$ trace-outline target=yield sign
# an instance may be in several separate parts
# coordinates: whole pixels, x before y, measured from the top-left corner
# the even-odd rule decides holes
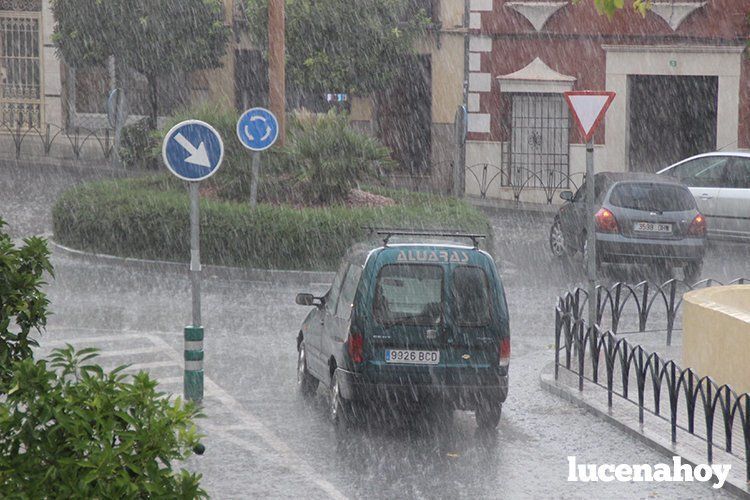
[[[586,142],[590,141],[593,134],[601,122],[607,110],[615,96],[615,92],[599,91],[573,91],[569,92],[564,92],[564,96],[576,122]]]

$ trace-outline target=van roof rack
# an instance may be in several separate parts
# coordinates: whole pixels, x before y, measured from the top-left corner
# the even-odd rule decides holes
[[[479,249],[479,240],[488,238],[485,234],[471,233],[467,233],[459,231],[454,231],[442,229],[430,230],[417,230],[401,229],[379,228],[366,228],[371,232],[383,237],[383,245],[387,247],[390,240],[393,236],[435,236],[446,237],[465,238],[471,240],[475,249]]]

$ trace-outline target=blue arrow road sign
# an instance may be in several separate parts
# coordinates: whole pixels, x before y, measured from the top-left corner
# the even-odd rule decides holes
[[[242,144],[248,149],[255,151],[262,151],[271,147],[277,139],[279,134],[279,129],[278,122],[274,114],[264,108],[253,108],[246,111],[239,119],[237,125],[237,135]]]
[[[219,134],[210,124],[197,120],[188,120],[177,124],[168,132],[164,139],[162,151],[165,164],[172,173],[179,178],[188,181],[201,181],[206,179],[217,171],[222,162],[224,154],[224,144]]]

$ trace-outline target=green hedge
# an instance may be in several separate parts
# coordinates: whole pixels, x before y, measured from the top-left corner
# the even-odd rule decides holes
[[[476,209],[459,200],[409,192],[377,190],[397,200],[398,205],[375,208],[350,208],[343,206],[324,208],[306,208],[261,204],[254,211],[244,204],[202,198],[201,206],[201,247],[203,263],[208,264],[283,269],[334,269],[347,248],[353,243],[367,238],[365,227],[447,228],[477,231],[491,236],[484,248],[492,248],[491,227],[486,217]],[[55,239],[61,244],[82,250],[128,257],[188,262],[189,256],[189,203],[186,189],[167,176],[155,176],[143,178],[90,183],[65,192],[52,209]]]

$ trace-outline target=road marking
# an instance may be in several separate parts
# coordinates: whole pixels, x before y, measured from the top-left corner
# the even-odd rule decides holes
[[[327,481],[320,478],[318,474],[306,463],[298,460],[296,467],[289,463],[287,463],[265,453],[265,450],[244,439],[229,432],[225,432],[224,427],[220,427],[206,426],[210,431],[215,434],[246,450],[281,466],[287,468],[297,468],[296,472],[309,481],[315,484],[332,498],[338,500],[345,500],[348,498]]]
[[[254,433],[274,451],[278,458],[269,455],[267,451],[224,430],[230,428],[215,426],[210,423],[198,422],[198,425],[217,433],[233,442],[237,443],[245,449],[262,457],[269,459],[309,480],[332,498],[339,500],[348,498],[321,475],[298,455],[280,438],[254,415],[243,408],[239,402],[211,379],[204,377],[205,396],[215,399],[241,424],[230,426]],[[167,362],[143,363],[139,365],[168,366],[183,366],[183,357],[155,332],[140,332],[136,334],[123,334],[115,330],[110,330],[119,334],[115,337],[108,336],[88,337],[44,342],[45,347],[50,344],[56,345],[75,344],[82,342],[141,339],[148,340],[154,347],[101,352],[98,357],[110,357],[159,352],[165,354],[172,360]],[[157,380],[159,384],[182,383],[182,377],[171,377]],[[78,332],[82,330],[101,332],[105,329],[70,328],[70,331]]]
[[[204,383],[206,394],[219,400],[222,405],[229,409],[246,428],[258,436],[275,451],[283,460],[283,465],[316,484],[321,489],[334,499],[346,499],[347,497],[320,475],[308,464],[303,460],[281,439],[255,416],[243,408],[241,404],[223,389],[209,378],[205,376]],[[178,363],[181,359],[179,353],[173,349],[162,339],[158,337],[150,339],[156,344],[160,344],[161,350],[173,358]],[[248,446],[258,450],[253,444],[247,442]],[[236,436],[231,436],[232,441],[237,441]],[[248,451],[252,451],[249,447]]]
[[[176,367],[182,369],[182,365],[178,364],[173,361],[158,361],[156,362],[142,363],[138,363],[132,364],[128,366],[128,371],[134,371],[149,370],[154,368],[169,367]],[[159,379],[160,384],[164,382],[168,378]],[[179,378],[180,382],[182,382],[182,378]]]
[[[124,340],[149,339],[146,335],[142,333],[138,334],[133,334],[119,335],[116,337],[108,336],[86,337],[79,337],[72,339],[49,340],[45,337],[38,339],[41,348],[48,348],[63,347],[69,344],[74,345],[86,342],[92,342],[96,343],[103,342],[111,342],[115,340]],[[48,334],[55,330],[47,331]]]

